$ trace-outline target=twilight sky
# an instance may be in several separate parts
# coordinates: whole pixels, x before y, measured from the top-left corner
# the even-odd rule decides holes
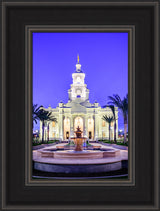
[[[90,92],[89,99],[92,104],[96,99],[100,104],[101,106],[106,105],[108,101],[108,96],[115,94],[119,94],[122,99],[128,92],[128,33],[75,33],[33,33],[33,104],[43,105],[45,107],[51,106],[51,107],[55,108],[61,100],[66,104],[68,100],[68,90],[72,81],[72,74],[75,70],[75,66],[77,62],[77,54],[79,54],[83,72],[86,74],[85,81]],[[123,119],[121,113],[119,113],[119,129],[123,129]],[[39,123],[33,127],[35,129],[39,129]]]

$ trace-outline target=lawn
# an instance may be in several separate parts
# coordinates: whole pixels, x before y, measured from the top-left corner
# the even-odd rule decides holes
[[[127,146],[128,146],[128,140],[124,145],[123,140],[124,139],[118,139],[116,144],[118,145]],[[106,139],[102,140],[97,140],[100,142],[111,144],[115,144],[113,140],[111,141],[110,141]]]

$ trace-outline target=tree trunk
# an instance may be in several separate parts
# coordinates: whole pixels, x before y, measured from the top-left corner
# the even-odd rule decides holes
[[[124,117],[124,144],[125,144],[127,140],[127,136],[126,138],[127,134],[127,117]]]
[[[42,145],[44,142],[44,125],[45,127],[44,123],[44,119],[42,122]]]
[[[114,122],[114,139],[115,145],[117,143],[116,138],[116,119]]]
[[[109,142],[110,140],[110,122],[109,124]]]
[[[48,131],[48,137],[47,142],[49,142],[49,122],[48,124],[48,129],[47,127]]]

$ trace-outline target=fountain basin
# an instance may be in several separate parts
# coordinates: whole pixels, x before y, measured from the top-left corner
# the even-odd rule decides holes
[[[57,149],[64,149],[64,146],[56,146]]]
[[[35,170],[37,170],[45,172],[49,172],[66,174],[76,174],[78,175],[82,173],[83,174],[94,173],[107,172],[114,171],[118,170],[122,168],[122,160],[127,160],[128,158],[128,153],[121,150],[110,147],[102,146],[101,144],[100,150],[84,150],[80,151],[70,150],[57,150],[57,145],[56,145],[33,151],[33,165]],[[64,146],[63,144],[59,144],[58,146]],[[94,144],[98,146],[99,146],[99,144]]]
[[[101,151],[93,151],[89,150],[77,151],[71,150],[67,150],[65,151],[60,151],[54,152],[54,158],[61,158],[59,159],[69,158],[80,159],[78,158],[92,159],[103,158],[103,152]]]
[[[38,155],[41,157],[59,158],[60,159],[77,159],[81,158],[88,159],[93,159],[109,157],[115,157],[120,155],[120,150],[118,149],[105,149],[104,151],[102,150],[85,150],[81,151],[69,150],[58,151],[50,149],[50,150],[45,149],[41,149],[37,151]]]
[[[114,162],[108,163],[110,162],[103,163],[101,163],[98,159],[96,164],[77,164],[73,163],[71,164],[63,163],[59,164],[39,162],[38,161],[34,161],[34,169],[45,172],[60,173],[68,174],[70,173],[74,174],[87,173],[102,173],[111,171],[115,171],[118,170],[122,168],[122,164],[121,161]]]

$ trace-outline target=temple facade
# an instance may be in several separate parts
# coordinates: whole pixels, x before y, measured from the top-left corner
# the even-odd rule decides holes
[[[79,61],[79,55],[78,57],[75,71],[72,75],[73,82],[70,86],[70,88],[68,91],[68,102],[66,103],[60,102],[56,108],[49,107],[44,109],[51,112],[53,116],[57,118],[57,123],[53,122],[46,122],[44,134],[46,140],[49,133],[49,139],[53,140],[54,139],[65,140],[75,136],[74,132],[78,126],[83,130],[82,136],[86,137],[91,140],[104,139],[109,139],[109,127],[108,123],[101,119],[104,115],[113,116],[111,109],[108,107],[102,108],[99,103],[95,101],[95,103],[90,103],[89,98],[89,90],[85,82],[85,74],[82,70]],[[115,107],[116,123],[116,135],[118,138],[118,109],[119,108]],[[112,141],[114,136],[114,121],[111,124],[111,131],[110,133]],[[40,138],[42,138],[42,122],[40,122]],[[49,127],[46,126],[49,124]]]

